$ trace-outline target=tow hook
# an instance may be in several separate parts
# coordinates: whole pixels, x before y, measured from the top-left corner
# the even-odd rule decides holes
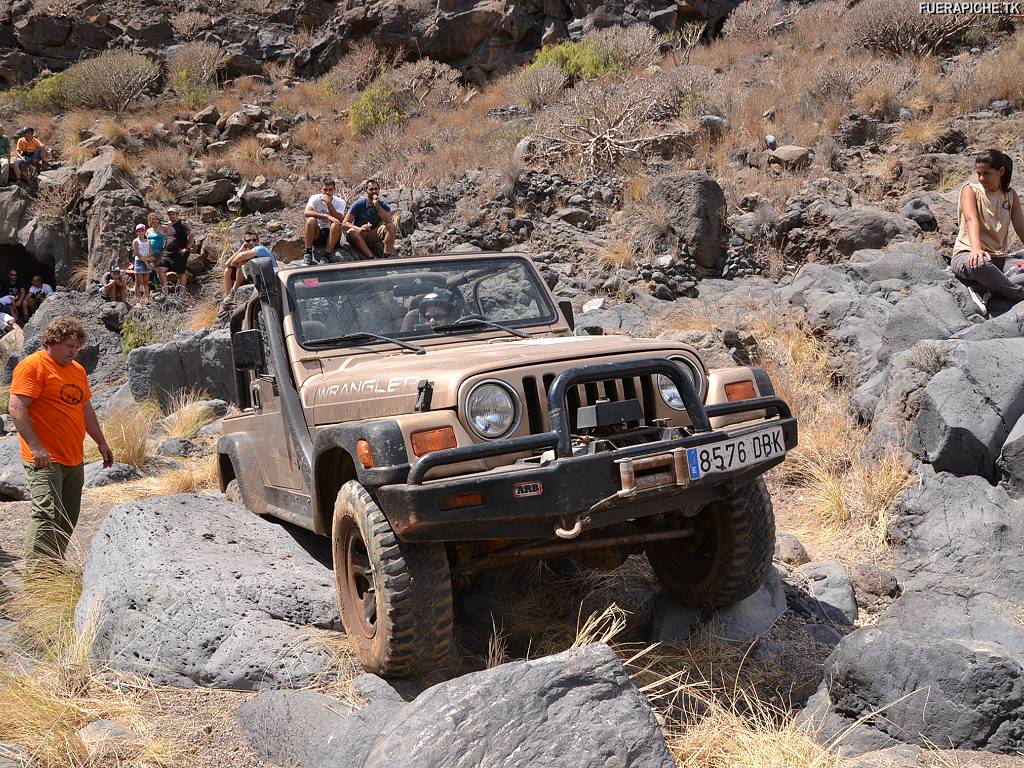
[[[556,526],[554,531],[556,536],[562,539],[569,540],[577,538],[581,533],[583,525],[583,518],[579,516],[576,520],[572,528],[568,529],[562,527]],[[564,526],[564,518],[562,522]]]

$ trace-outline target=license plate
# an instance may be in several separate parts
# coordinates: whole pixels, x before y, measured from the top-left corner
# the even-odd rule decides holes
[[[696,480],[709,475],[726,472],[749,466],[785,454],[785,443],[781,426],[698,447],[687,449],[687,461],[690,481]]]

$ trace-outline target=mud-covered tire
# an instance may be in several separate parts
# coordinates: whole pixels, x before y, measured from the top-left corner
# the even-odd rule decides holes
[[[366,671],[383,676],[399,678],[433,673],[447,663],[452,642],[453,622],[452,585],[447,557],[443,544],[400,542],[383,513],[367,491],[357,481],[348,481],[339,491],[335,505],[332,530],[332,545],[337,596],[343,624],[351,646]],[[369,568],[364,570],[360,562],[364,554]]]
[[[708,504],[694,521],[697,529],[695,537],[649,543],[646,548],[648,558],[658,578],[669,593],[683,603],[696,607],[725,607],[736,603],[755,592],[763,582],[772,563],[775,539],[775,525],[771,498],[762,478],[757,478],[726,499]]]
[[[237,504],[243,504],[241,496],[239,484],[237,479],[232,479],[227,485],[224,492],[225,499],[229,502]]]

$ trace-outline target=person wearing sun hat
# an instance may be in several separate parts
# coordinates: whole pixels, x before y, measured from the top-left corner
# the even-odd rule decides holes
[[[138,223],[135,228],[136,236],[132,243],[133,264],[136,304],[143,303],[150,304],[150,277],[152,272],[150,243],[147,237],[147,226],[143,223]]]

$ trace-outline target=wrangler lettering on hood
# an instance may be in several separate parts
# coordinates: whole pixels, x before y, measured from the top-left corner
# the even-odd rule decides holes
[[[315,388],[315,402],[352,400],[354,396],[379,395],[398,395],[415,392],[421,377],[417,376],[408,376],[404,377],[372,378],[359,381],[347,381],[335,384],[322,385]]]

